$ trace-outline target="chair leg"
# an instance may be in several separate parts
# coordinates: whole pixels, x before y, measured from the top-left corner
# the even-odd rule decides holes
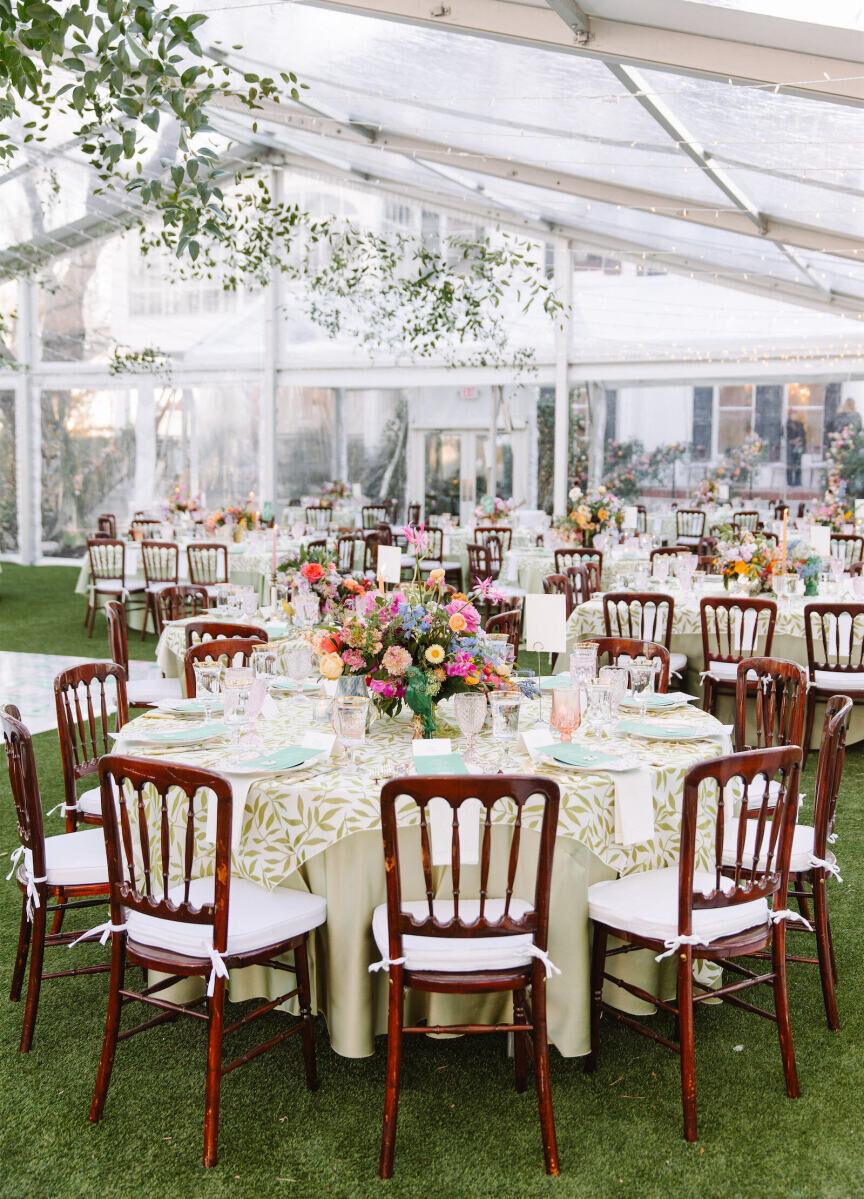
[[[807,694],[805,728],[803,751],[802,769],[806,769],[812,738],[815,715],[816,699],[815,691],[810,690]]]
[[[30,960],[28,983],[20,1045],[20,1052],[25,1053],[31,1049],[38,1008],[42,977],[46,924],[45,897],[43,893],[41,905],[34,909],[31,933]]]
[[[713,681],[710,678],[706,677],[703,683],[703,710],[708,712],[714,715],[715,697]]]
[[[595,922],[592,951],[590,991],[590,1051],[585,1064],[586,1072],[592,1073],[596,1070],[599,1056],[599,1036],[604,972],[608,933],[604,925]]]
[[[689,948],[678,951],[677,999],[680,1047],[682,1088],[682,1100],[684,1119],[684,1133],[686,1141],[697,1141],[697,1119],[695,1061],[695,1043],[692,964],[692,954]]]
[[[828,1026],[833,1030],[839,1029],[839,1018],[836,1000],[833,955],[828,918],[828,912],[825,875],[823,870],[817,868],[814,872],[814,918],[821,982]]]
[[[318,1090],[318,1081],[316,1067],[313,1018],[311,1011],[311,991],[308,964],[307,939],[305,935],[302,943],[295,949],[294,954],[299,993],[299,1004],[303,1027],[302,1035],[305,1070],[308,1090]]]
[[[50,935],[54,936],[61,932],[65,911],[65,897],[60,896],[57,900],[57,910],[54,912],[50,931]]]
[[[546,1018],[546,977],[544,965],[535,959],[532,986],[532,1020],[534,1031],[535,1078],[546,1169],[547,1174],[556,1176],[560,1173],[551,1094],[547,1027]]]
[[[524,1033],[516,1032],[514,1038],[515,1089],[519,1093],[524,1093],[527,1088],[527,1052]],[[513,1000],[513,1013],[514,1023],[527,1023],[527,1013],[524,990],[514,991]]]
[[[10,1000],[14,1002],[19,1001],[27,960],[31,934],[31,923],[27,917],[26,896],[22,896],[22,903],[21,918],[18,943],[10,990]]]
[[[800,1094],[790,1022],[786,972],[786,932],[785,923],[781,921],[775,926],[772,944],[772,950],[774,979],[773,984],[777,1022],[787,1093],[790,1098],[798,1098]]]
[[[812,923],[808,898],[806,895],[799,895],[796,900],[799,910],[803,918],[809,922]],[[798,891],[803,890],[805,883],[800,874],[794,874],[790,876],[791,889]]]
[[[153,609],[153,596],[147,591],[144,608],[144,615],[141,629],[140,640],[144,641],[146,637],[148,619],[151,613],[153,614],[154,629],[156,624],[155,612]]]
[[[830,913],[827,908],[827,898],[826,901],[826,914],[827,940],[829,951],[832,980],[836,986],[839,980],[837,969],[830,918]]]
[[[388,1033],[385,1104],[379,1167],[379,1178],[384,1179],[392,1178],[393,1170],[402,1058],[404,986],[403,981],[403,966],[390,966],[389,977]]]
[[[110,1082],[117,1043],[121,1016],[121,998],[120,991],[123,986],[125,971],[125,940],[123,934],[112,934],[112,948],[108,1003],[103,1041],[96,1081],[89,1116],[90,1122],[98,1122],[102,1116]]]
[[[221,1068],[226,980],[221,976],[216,978],[213,995],[208,1002],[209,1012],[209,1025],[205,1109],[204,1160],[205,1167],[213,1167],[217,1161],[219,1113],[222,1070]]]

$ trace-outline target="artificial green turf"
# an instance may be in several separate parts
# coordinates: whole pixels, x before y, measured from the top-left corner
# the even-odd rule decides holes
[[[642,1197],[853,1196],[864,1194],[864,1028],[864,969],[860,956],[864,753],[850,752],[839,805],[837,850],[845,883],[829,885],[839,969],[840,1032],[827,1031],[816,968],[791,966],[790,995],[802,1099],[787,1100],[774,1024],[722,1005],[697,1012],[697,1083],[700,1141],[692,1146],[682,1141],[678,1059],[666,1050],[604,1020],[599,1073],[588,1078],[579,1060],[564,1060],[552,1049],[552,1080],[562,1177],[545,1178],[534,1095],[516,1095],[502,1040],[480,1037],[430,1043],[411,1037],[405,1052],[395,1180],[383,1185],[376,1178],[384,1079],[384,1038],[372,1059],[351,1062],[330,1052],[323,1019],[318,1019],[319,1092],[305,1091],[299,1042],[295,1039],[223,1080],[219,1166],[208,1172],[201,1167],[205,1030],[191,1021],[169,1024],[120,1044],[103,1122],[95,1127],[86,1122],[104,1020],[106,977],[88,976],[45,983],[33,1051],[17,1054],[22,1006],[0,1000],[0,1195],[37,1197],[96,1196],[395,1196],[638,1196]],[[20,584],[30,601],[19,609],[40,628],[43,651],[75,652],[78,616],[68,614],[69,573],[50,567],[60,591],[21,573]],[[20,903],[14,883],[0,884],[0,995],[8,990]],[[62,799],[56,733],[35,738],[45,808]],[[3,568],[2,647],[25,647],[25,630],[9,627],[8,572]],[[0,800],[0,848],[16,845],[11,798],[4,778]],[[74,950],[81,964],[105,952],[95,945]],[[274,1013],[262,1022],[273,1034],[287,1017]],[[812,755],[803,788],[811,798],[815,760]],[[239,1034],[239,1044],[252,1045],[260,1028]]]

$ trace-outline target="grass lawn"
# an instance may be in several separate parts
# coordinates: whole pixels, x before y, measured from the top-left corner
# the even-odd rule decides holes
[[[827,1031],[816,967],[790,966],[790,995],[802,1099],[787,1100],[774,1024],[722,1005],[697,1012],[697,1089],[701,1141],[691,1146],[682,1140],[678,1057],[622,1028],[604,1023],[599,1072],[587,1078],[579,1060],[564,1060],[552,1049],[552,1086],[563,1176],[545,1177],[533,1092],[516,1095],[501,1038],[465,1038],[433,1043],[410,1037],[405,1054],[395,1179],[385,1185],[376,1180],[385,1062],[384,1038],[372,1058],[353,1062],[331,1053],[323,1019],[318,1019],[319,1092],[305,1091],[298,1039],[226,1077],[223,1084],[219,1166],[206,1172],[201,1165],[205,1035],[196,1022],[168,1024],[120,1044],[103,1122],[92,1127],[87,1120],[105,1012],[106,975],[44,983],[33,1051],[24,1057],[17,1052],[22,1011],[7,999],[20,907],[19,893],[13,882],[0,884],[0,1195],[32,1197],[313,1196],[531,1196],[639,1197],[858,1196],[864,1194],[864,970],[858,939],[864,926],[860,897],[864,868],[864,753],[850,751],[838,809],[838,854],[845,882],[829,884],[839,970],[840,1032]],[[83,599],[71,595],[76,572],[64,567],[29,569],[4,566],[0,582],[0,649],[105,656],[104,621],[91,642],[83,632]],[[63,798],[56,732],[34,738],[45,809]],[[0,850],[16,846],[14,814],[4,768],[0,801]],[[811,754],[803,819],[809,819],[816,757]],[[107,952],[95,946],[74,950],[81,965]],[[260,1023],[276,1031],[285,1018],[276,1012]],[[153,637],[142,648],[152,657]]]

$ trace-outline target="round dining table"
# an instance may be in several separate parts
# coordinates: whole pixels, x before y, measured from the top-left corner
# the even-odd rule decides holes
[[[382,782],[412,771],[412,728],[408,714],[373,719],[358,758],[358,773],[346,770],[337,745],[285,773],[247,774],[235,789],[231,872],[267,888],[284,887],[316,893],[327,898],[327,923],[314,933],[310,943],[314,1007],[326,1020],[333,1050],[349,1058],[372,1055],[375,1037],[387,1032],[387,970],[369,972],[380,956],[372,938],[372,912],[386,900],[379,799]],[[548,985],[549,1038],[567,1058],[588,1053],[590,952],[587,894],[590,884],[624,873],[677,864],[684,776],[694,763],[730,751],[729,728],[692,706],[648,717],[652,739],[615,732],[605,736],[579,730],[577,742],[613,753],[625,751],[646,777],[649,826],[640,825],[644,839],[629,844],[616,805],[629,803],[627,789],[616,788],[613,774],[593,768],[573,769],[554,764],[536,742],[554,739],[548,727],[536,726],[541,704],[536,699],[522,701],[521,726],[533,734],[533,757],[520,742],[513,754],[510,770],[555,778],[562,790],[553,867],[548,953],[557,970]],[[190,749],[170,741],[188,739],[189,724],[169,711],[155,710],[125,725],[116,752],[156,757],[230,773],[232,750],[221,734]],[[329,725],[315,724],[310,699],[290,693],[280,699],[271,693],[241,746],[246,758],[310,742],[310,733],[330,734]],[[426,995],[410,993],[410,1020],[440,1024],[508,1019],[507,997]],[[403,895],[406,900],[424,898],[417,807],[407,800],[399,813]],[[525,809],[516,893],[532,897],[542,807],[539,797]],[[651,954],[627,955],[627,978],[648,990],[659,985],[661,995],[674,993],[675,957],[658,966]],[[255,967],[231,971],[230,999],[277,998],[282,984],[275,971]],[[492,880],[502,887],[512,827],[509,815],[498,804],[494,826]],[[213,847],[204,804],[196,823],[197,873],[212,872]],[[696,855],[707,868],[717,811],[708,800],[700,814]],[[477,739],[486,770],[496,771],[502,750],[486,728]],[[651,1009],[610,984],[609,999],[628,1011],[645,1012]],[[479,866],[462,865],[461,894],[467,898],[479,887]],[[458,736],[446,702],[439,707],[439,731],[445,736]],[[438,892],[448,894],[449,866],[434,867]],[[171,836],[183,837],[186,817],[179,803]],[[689,731],[674,738],[670,722]],[[156,734],[156,745],[138,739]]]

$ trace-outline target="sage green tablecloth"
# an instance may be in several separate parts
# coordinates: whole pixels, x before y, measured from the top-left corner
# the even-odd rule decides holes
[[[387,973],[369,974],[368,967],[380,957],[371,936],[372,912],[386,899],[379,815],[380,784],[410,755],[410,723],[382,718],[373,725],[362,754],[362,774],[349,777],[338,767],[315,768],[255,782],[248,791],[233,871],[268,888],[279,886],[312,891],[327,897],[328,922],[312,936],[313,989],[317,1010],[325,1015],[333,1048],[342,1055],[361,1058],[374,1052],[374,1037],[386,1031]],[[550,1038],[564,1056],[578,1056],[589,1051],[589,924],[587,916],[587,888],[593,882],[627,872],[676,863],[681,801],[685,772],[694,762],[723,752],[729,745],[716,721],[701,712],[689,710],[674,716],[715,734],[689,743],[626,741],[626,748],[651,766],[654,786],[655,838],[630,847],[614,843],[614,792],[610,776],[541,767],[561,785],[562,798],[553,871],[549,954],[562,973],[551,978],[548,989]],[[412,1019],[428,1018],[432,1023],[502,1018],[507,1014],[507,998],[432,997],[412,996]],[[268,748],[296,741],[308,724],[308,706],[293,699],[272,701],[276,712],[259,720],[258,734]],[[404,898],[423,898],[416,807],[406,801],[400,814]],[[283,980],[262,967],[232,972],[229,992],[233,1000],[279,995]],[[537,801],[526,808],[518,888],[530,897],[541,810]],[[506,813],[497,811],[492,865],[499,881],[511,829]],[[649,988],[661,983],[652,955],[631,958],[627,974]],[[225,748],[174,751],[171,759],[219,769]],[[699,859],[705,866],[715,814],[707,807],[699,824]],[[203,863],[213,865],[202,813],[196,843]],[[514,770],[536,773],[538,769],[526,754],[515,754]],[[175,840],[183,836],[183,804],[178,802],[172,832]],[[477,885],[476,868],[463,868],[462,893]],[[483,732],[480,749],[494,761],[501,753]],[[674,964],[663,963],[662,991],[674,985]],[[149,714],[132,723],[138,727],[165,719]],[[523,723],[531,725],[536,708],[528,704]],[[445,884],[448,870],[437,868],[438,886]],[[123,748],[123,752],[142,752],[140,746]]]
[[[676,600],[670,646],[672,651],[685,654],[689,663],[683,689],[692,694],[702,693],[701,673],[704,669],[699,607],[699,601],[694,595],[684,596],[672,585],[669,590]],[[775,657],[799,663],[806,671],[807,663],[803,610],[806,600],[794,597],[778,613],[771,653]],[[602,600],[592,600],[575,608],[568,622],[568,653],[582,639],[605,635]],[[864,740],[864,708],[854,706],[847,738],[848,745]],[[719,696],[717,714],[721,721],[730,722],[734,719],[734,698]],[[811,748],[818,748],[824,714],[824,700],[817,703]],[[558,658],[558,670],[566,670],[568,666],[566,654]],[[850,592],[844,591],[828,598],[855,599]]]

